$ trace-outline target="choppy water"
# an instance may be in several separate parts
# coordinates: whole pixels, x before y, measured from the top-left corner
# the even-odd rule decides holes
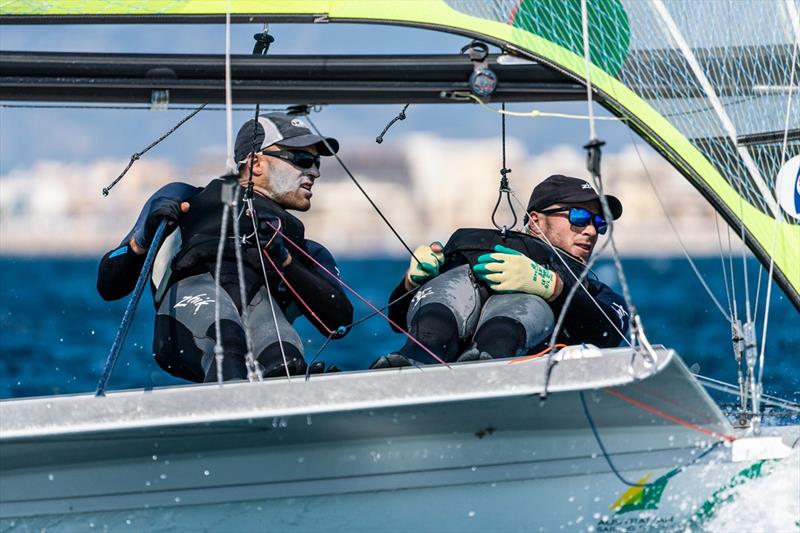
[[[102,302],[94,290],[97,259],[56,259],[0,258],[0,396],[4,398],[93,391],[127,301]],[[687,363],[703,374],[728,381],[736,380],[730,341],[730,329],[683,259],[639,259],[624,261],[634,300],[643,318],[650,341],[676,348]],[[800,457],[796,448],[789,459],[770,466],[764,476],[732,489],[709,522],[698,526],[704,531],[800,531]],[[779,291],[773,294],[767,347],[766,392],[796,401],[800,399],[800,314]],[[161,371],[152,361],[150,348],[154,310],[148,294],[144,296],[111,384],[112,389],[152,387],[179,382]],[[352,331],[345,339],[330,344],[320,358],[346,369],[366,368],[376,357],[399,347],[403,341],[377,316]],[[406,265],[404,260],[342,261],[342,275],[367,299],[381,306]],[[80,529],[136,530],[144,524],[133,514],[86,517]],[[698,260],[698,266],[723,305],[728,307],[719,259]],[[297,327],[307,343],[306,354],[314,354],[324,340],[303,320]],[[567,530],[598,531],[581,509]],[[602,261],[596,270],[601,279],[616,286],[613,265]],[[29,530],[30,522],[0,522],[0,530]],[[757,284],[758,264],[753,260],[748,265],[753,298]],[[51,530],[72,530],[68,525],[43,519],[41,526]],[[357,318],[370,311],[354,299]],[[777,425],[799,421],[795,418],[771,421]],[[760,329],[763,308],[758,311]],[[740,297],[739,306],[743,310],[744,299]],[[176,524],[165,529],[181,529]]]
[[[0,398],[84,392],[93,390],[124,311],[126,300],[103,302],[95,291],[97,259],[52,259],[0,257]],[[677,259],[631,259],[623,261],[634,301],[641,313],[650,341],[676,348],[687,363],[703,374],[732,382],[736,380],[728,325],[700,285],[684,258]],[[778,289],[772,295],[766,354],[766,391],[781,396],[800,400],[800,314]],[[152,387],[178,382],[159,369],[151,359],[153,305],[148,293],[143,297],[111,384],[112,389]],[[330,343],[319,358],[347,369],[364,369],[376,358],[401,346],[404,338],[393,333],[381,317],[375,317],[357,327],[344,339]],[[341,262],[343,278],[370,301],[381,307],[405,268],[404,260],[376,260]],[[698,266],[724,307],[728,307],[719,258],[698,260]],[[325,340],[302,318],[296,325],[306,343],[306,355],[313,355]],[[601,261],[596,271],[602,280],[617,286],[613,264]],[[754,300],[759,265],[753,260],[748,263],[751,293]],[[368,308],[352,297],[358,318],[367,315]],[[743,279],[739,277],[736,287],[742,292]],[[759,310],[759,335],[763,312]],[[762,301],[766,285],[760,285]],[[739,309],[745,308],[740,294]]]

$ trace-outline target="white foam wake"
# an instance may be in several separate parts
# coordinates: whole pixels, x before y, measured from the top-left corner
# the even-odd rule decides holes
[[[790,456],[778,462],[764,465],[765,475],[734,488],[731,492],[732,500],[722,505],[713,518],[703,528],[710,532],[746,531],[751,532],[800,532],[800,448],[795,448]]]

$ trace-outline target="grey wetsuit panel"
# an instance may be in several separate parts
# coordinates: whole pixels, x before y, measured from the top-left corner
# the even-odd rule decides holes
[[[452,310],[458,325],[459,338],[471,337],[475,330],[480,312],[480,298],[478,290],[468,265],[462,265],[440,275],[427,282],[417,292],[411,302],[407,317],[407,323],[411,324],[414,316],[422,306],[434,303],[440,303]]]
[[[214,330],[215,315],[216,284],[210,273],[204,273],[181,280],[169,288],[159,306],[158,314],[171,316],[191,332],[196,346],[203,354],[201,366],[206,373],[214,362],[214,350],[215,340],[208,334]],[[282,342],[294,345],[302,355],[303,345],[297,333],[285,317],[279,306],[273,301],[275,317],[274,321],[266,289],[262,287],[248,305],[254,354],[256,358],[264,349],[278,341],[278,334],[274,323],[277,322]],[[220,319],[242,324],[242,320],[232,300],[225,290],[220,290]]]
[[[538,296],[523,293],[493,294],[483,306],[478,325],[479,330],[481,325],[496,317],[509,317],[521,323],[526,333],[526,346],[515,355],[524,355],[531,349],[547,341],[552,333],[555,323],[554,315],[550,307],[545,300]]]

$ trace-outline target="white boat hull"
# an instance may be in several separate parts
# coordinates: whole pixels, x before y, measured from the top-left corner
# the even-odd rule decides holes
[[[0,530],[70,530],[91,528],[165,530],[459,530],[549,531],[553,530],[680,529],[713,513],[715,493],[740,480],[763,474],[771,465],[760,460],[732,463],[730,447],[720,443],[735,431],[674,353],[662,349],[654,375],[637,381],[628,371],[630,354],[623,349],[607,351],[603,357],[560,361],[552,371],[551,393],[541,405],[544,360],[510,364],[501,361],[460,366],[318,376],[307,382],[300,380],[170,388],[148,392],[114,393],[105,398],[79,396],[0,402]],[[645,491],[622,484],[599,447],[581,403],[581,393],[613,466],[629,481],[658,484]],[[800,434],[796,428],[779,428],[788,445]],[[647,371],[637,360],[634,370],[641,375]]]

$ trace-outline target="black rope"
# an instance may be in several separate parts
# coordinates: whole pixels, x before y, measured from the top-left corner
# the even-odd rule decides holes
[[[507,174],[511,174],[511,169],[507,168],[506,159],[506,127],[505,102],[502,103],[501,124],[502,163],[501,175],[497,201],[493,209],[491,217],[492,222],[496,229],[500,230],[503,235],[509,228],[504,225],[502,226],[496,222],[497,211],[504,195],[505,195],[513,217],[513,221],[510,227],[513,228],[517,225],[517,216],[511,200],[511,191]]]
[[[379,208],[360,184],[353,174],[338,155],[331,149],[325,138],[308,115],[307,120],[312,127],[316,134],[323,138],[324,143],[328,149],[333,155],[342,168],[360,191],[403,246],[416,261],[421,264],[421,263],[412,250],[403,239],[396,230]]]
[[[388,131],[397,121],[401,121],[406,119],[405,111],[409,106],[411,104],[405,104],[405,105],[399,114],[390,121],[383,130],[376,138],[376,143],[381,144],[385,135]]]
[[[585,398],[584,391],[579,391],[582,407],[595,439],[609,467],[616,477],[624,484],[631,487],[647,488],[659,484],[658,480],[648,483],[637,483],[631,482],[624,478],[614,464],[601,439],[595,424],[589,412]],[[718,440],[706,450],[687,464],[680,467],[680,471],[684,469],[688,466],[698,461],[713,450],[723,442]]]
[[[314,364],[319,356],[322,352],[327,346],[333,337],[336,332],[332,331],[328,336],[322,345],[315,354],[309,363],[308,363],[305,375],[305,379],[307,382],[310,378],[310,373],[312,365]]]
[[[172,128],[140,152],[134,153],[131,157],[127,165],[117,178],[107,187],[103,188],[102,192],[103,196],[107,196],[112,188],[122,179],[137,160],[143,155],[170,135],[185,123],[206,107],[205,102],[180,121]]]

